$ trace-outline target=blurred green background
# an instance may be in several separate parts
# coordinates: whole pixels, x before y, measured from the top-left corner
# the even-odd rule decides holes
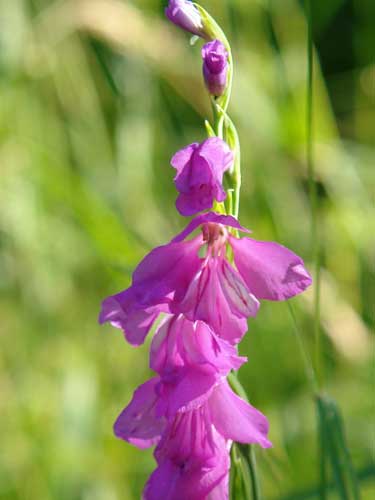
[[[128,286],[133,267],[153,246],[166,242],[186,223],[174,208],[173,170],[168,163],[176,149],[204,137],[203,119],[210,116],[209,104],[201,79],[200,42],[190,48],[188,36],[164,21],[164,2],[159,0],[0,0],[0,314],[1,318],[0,387],[0,499],[132,500],[139,498],[143,484],[154,467],[151,451],[140,451],[112,436],[112,424],[136,387],[148,377],[148,344],[136,350],[125,343],[119,330],[96,324],[101,299]],[[375,3],[371,0],[314,0],[315,77],[314,82],[314,145],[319,197],[319,223],[322,242],[322,321],[325,388],[340,406],[345,421],[348,444],[359,477],[363,500],[375,499],[374,436],[374,350],[372,326],[374,294],[375,80]],[[302,255],[311,270],[310,214],[305,154],[306,28],[303,5],[295,0],[204,0],[201,4],[217,18],[232,42],[236,67],[231,113],[239,131],[243,153],[242,223],[253,229],[255,239],[276,239]],[[265,499],[318,499],[318,446],[316,414],[288,309],[284,303],[264,303],[240,349],[250,360],[239,374],[253,404],[269,416],[274,448],[257,454]],[[313,354],[312,291],[293,300],[299,327],[308,350]]]

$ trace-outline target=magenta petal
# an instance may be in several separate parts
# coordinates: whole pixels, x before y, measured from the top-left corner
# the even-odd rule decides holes
[[[229,500],[229,470],[228,472],[209,494],[206,498],[205,500]]]
[[[230,466],[228,454],[225,450],[224,454],[211,462],[205,463],[191,461],[191,463],[181,465],[170,460],[163,461],[153,473],[147,483],[143,493],[143,500],[206,500],[209,498],[212,500],[224,500],[229,497],[218,496],[219,491],[218,486],[222,483],[221,493],[226,486],[226,479]],[[214,496],[211,496],[211,491]]]
[[[250,290],[258,299],[265,299],[277,301],[285,300],[298,294],[305,290],[312,282],[311,277],[305,268],[302,259],[284,246],[273,242],[259,241],[245,237],[241,239],[230,237],[230,242],[233,248],[235,264]]]
[[[202,264],[197,252],[202,244],[202,234],[186,242],[172,243],[158,247],[151,251],[138,266],[133,275],[133,283],[131,287],[124,291],[109,297],[103,301],[99,319],[99,323],[109,322],[117,328],[122,328],[128,341],[134,345],[141,345],[160,312],[170,312],[169,307],[171,300],[184,294],[187,287]]]
[[[170,419],[161,439],[156,448],[154,454],[158,464],[169,458],[176,462],[188,464],[190,461],[195,462],[205,462],[210,459],[214,458],[217,451],[226,450],[226,440],[213,428],[208,410],[207,403],[195,410],[186,412],[180,412],[172,419]]]
[[[166,424],[164,418],[157,417],[155,413],[155,408],[158,397],[155,390],[156,386],[159,382],[159,378],[155,377],[142,385],[135,391],[132,399],[128,406],[121,412],[114,425],[114,432],[117,437],[126,441],[140,448],[146,448],[156,444],[159,440]]]
[[[221,287],[231,309],[233,313],[240,317],[246,317],[250,316],[255,317],[259,308],[259,301],[252,295],[241,277],[224,258],[222,259],[218,273]]]
[[[181,468],[170,460],[166,460],[153,472],[145,486],[142,497],[142,500],[178,500],[179,481],[181,474]]]
[[[199,144],[200,143],[193,143],[189,145],[180,150],[173,156],[171,160],[171,164],[177,171],[177,175],[181,173],[183,170],[188,164],[194,151],[198,148]]]
[[[200,226],[206,223],[212,222],[232,227],[241,231],[249,233],[250,231],[239,224],[238,220],[231,216],[223,215],[218,214],[214,212],[210,212],[203,214],[201,214],[192,219],[185,229],[174,238],[173,238],[171,242],[178,242],[182,241],[190,234],[196,229]]]
[[[256,443],[265,448],[273,446],[267,438],[268,428],[269,426],[266,417],[259,411],[248,403],[244,401],[231,390],[226,381],[217,386],[211,394],[209,401],[212,422],[218,431],[224,438],[238,442],[245,443]]]
[[[154,305],[167,300],[166,297],[177,289],[182,288],[188,284],[200,266],[200,260],[198,254],[198,250],[202,243],[202,237],[200,235],[192,240],[178,243],[171,243],[156,248],[147,255],[138,266],[133,275],[133,285],[134,293],[139,304],[146,306]]]
[[[197,152],[198,155],[206,160],[207,163],[210,164],[212,172],[214,173],[214,176],[221,184],[223,173],[230,168],[233,162],[233,153],[230,149],[228,145],[221,139],[217,137],[211,137],[204,141],[201,146]]]
[[[219,96],[223,94],[225,90],[227,82],[228,64],[228,54],[223,44],[218,40],[214,40],[202,46],[203,69],[203,73],[206,86],[208,90],[212,95]]]
[[[187,217],[195,214],[201,211],[212,208],[214,196],[213,188],[205,187],[195,194],[190,194],[180,193],[177,198],[176,203],[176,208],[180,214]]]
[[[185,164],[181,170],[180,168],[174,180],[176,187],[179,192],[189,194],[195,188],[206,185],[212,182],[213,177],[213,173],[209,163],[203,158],[199,154],[201,147],[200,145],[193,153],[188,163]],[[176,157],[180,153],[176,153]],[[172,158],[172,162],[173,160],[175,157]]]
[[[102,303],[99,319],[99,323],[102,324],[106,322],[110,322],[112,326],[122,329],[128,342],[133,345],[141,345],[152,326],[155,320],[161,311],[162,307],[152,307],[142,310],[138,310],[134,308],[134,298],[132,288],[106,298]]]
[[[203,406],[196,410],[177,414],[174,419],[170,420],[156,449],[154,454],[159,466],[150,479],[145,489],[145,498],[150,499],[157,498],[205,500],[209,494],[224,480],[229,471],[229,452],[226,440],[214,429],[209,418],[207,407]],[[157,496],[158,491],[162,492],[164,496]]]
[[[165,14],[170,21],[184,30],[196,35],[204,37],[206,36],[201,17],[199,12],[193,4],[187,0],[169,0],[168,6],[165,10]]]
[[[162,381],[158,387],[158,394],[160,398],[156,409],[157,415],[164,415],[170,418],[180,411],[184,412],[193,410],[200,407],[209,397],[213,388],[217,382],[217,375],[212,372],[208,373],[191,367],[186,369],[177,380],[172,380],[170,383]]]
[[[206,209],[211,209],[213,204],[214,200],[221,201],[225,200],[226,194],[222,187],[223,176],[224,172],[230,168],[233,163],[233,153],[226,142],[217,137],[212,137],[205,140],[199,146],[195,143],[188,146],[174,155],[171,162],[172,166],[177,169],[177,174],[174,180],[176,188],[180,193],[176,203],[176,207],[182,215],[189,216]]]
[[[238,343],[247,329],[247,320],[234,315],[222,290],[217,270],[218,263],[218,259],[208,259],[203,269],[199,271],[190,284],[183,299],[178,306],[178,311],[184,313],[191,321],[201,320],[207,323],[217,335],[231,343]]]
[[[150,367],[160,375],[169,380],[178,377],[180,372],[183,376],[187,367],[192,367],[206,373],[214,373],[218,377],[226,374],[232,369],[238,369],[247,359],[238,356],[236,348],[216,335],[208,325],[201,321],[192,322],[182,316],[173,317],[161,325],[155,335],[151,344]]]
[[[191,363],[201,367],[207,364],[214,370],[223,375],[227,375],[230,370],[238,370],[248,358],[238,356],[236,347],[232,345],[215,334],[213,330],[204,322],[197,320],[194,324],[194,334],[189,335],[184,335],[183,339],[186,356]]]

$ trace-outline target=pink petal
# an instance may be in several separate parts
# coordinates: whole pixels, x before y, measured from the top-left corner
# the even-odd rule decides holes
[[[218,379],[217,375],[213,372],[208,373],[190,366],[184,372],[177,375],[176,379],[173,379],[169,382],[161,382],[158,387],[159,401],[156,409],[157,415],[164,415],[168,417],[173,417],[178,411],[191,411],[201,406],[209,397]]]
[[[218,271],[219,278],[221,287],[231,309],[231,311],[239,317],[246,317],[250,316],[255,317],[259,308],[259,301],[252,295],[241,277],[224,258],[222,259]]]
[[[212,422],[217,430],[224,438],[238,442],[245,443],[256,443],[265,448],[273,446],[267,438],[268,428],[268,422],[265,416],[255,408],[243,400],[232,391],[226,381],[216,387],[212,392],[209,401]]]
[[[226,442],[222,436],[215,430],[209,418],[207,403],[195,410],[186,412],[180,412],[170,419],[161,439],[154,453],[154,456],[159,464],[169,458],[180,463],[199,462],[205,462],[215,457],[218,451],[221,453],[227,451]]]
[[[156,444],[159,440],[166,424],[164,418],[157,417],[155,413],[155,408],[158,397],[155,390],[156,386],[159,382],[159,378],[155,377],[142,385],[135,391],[132,399],[128,406],[121,412],[114,425],[114,432],[117,437],[126,441],[140,448],[146,448]]]
[[[130,288],[107,298],[102,303],[99,319],[100,325],[108,321],[113,326],[117,328],[122,329],[128,342],[133,345],[141,345],[152,326],[159,313],[165,308],[161,307],[152,307],[142,310],[138,310],[134,308],[134,301],[133,292]]]
[[[177,500],[184,499],[196,499],[202,500],[222,482],[228,474],[230,464],[228,447],[226,441],[220,436],[207,419],[207,409],[201,408],[195,411],[184,413],[179,413],[168,425],[156,449],[154,455],[160,467],[153,473],[145,489],[145,498],[149,499],[156,498],[168,498]]]
[[[200,156],[206,160],[211,166],[212,171],[221,184],[223,173],[231,167],[234,158],[233,153],[230,149],[226,142],[221,139],[217,137],[211,137],[204,141],[201,145],[196,154]]]
[[[305,268],[302,259],[285,247],[274,242],[258,241],[247,237],[240,239],[230,236],[230,243],[233,248],[235,265],[252,293],[259,299],[265,299],[277,301],[285,300],[298,294],[305,290],[310,285],[312,281],[311,277]]]
[[[143,494],[143,500],[205,500],[209,498],[213,500],[223,500],[229,497],[208,496],[211,491],[215,491],[217,486],[221,483],[225,483],[225,479],[228,475],[230,463],[229,462],[228,453],[213,463],[194,463],[183,465],[175,463],[171,460],[167,460],[161,463],[151,476],[146,485]]]
[[[193,322],[182,316],[172,317],[160,326],[153,339],[151,346],[150,367],[166,379],[177,377],[180,371],[182,375],[187,367],[192,367],[203,372],[216,374],[218,376],[225,375],[232,369],[238,369],[247,359],[238,356],[236,348],[216,335],[208,325],[201,321]]]
[[[194,152],[198,147],[200,143],[193,143],[189,145],[180,150],[173,156],[171,160],[171,164],[177,171],[177,175],[186,167],[190,160]]]
[[[228,472],[209,494],[206,498],[205,500],[228,500],[229,498],[229,470]]]
[[[174,180],[177,190],[183,193],[190,193],[193,188],[202,185],[211,184],[214,176],[209,162],[204,158],[199,155],[200,147],[193,154],[190,160],[176,176]]]
[[[240,318],[234,315],[222,290],[217,271],[217,259],[209,259],[206,264],[197,274],[191,282],[182,301],[175,307],[180,312],[185,314],[187,318],[193,321],[201,320],[207,323],[217,335],[231,343],[238,343],[247,329],[247,322],[245,318]]]
[[[198,254],[199,247],[202,245],[202,236],[200,235],[192,240],[178,243],[171,243],[156,248],[147,255],[138,266],[133,275],[133,283],[134,293],[139,303],[148,306],[161,303],[172,292],[187,285],[200,267],[200,260]]]
[[[206,186],[204,188],[190,194],[180,193],[177,198],[176,203],[176,207],[180,214],[187,217],[195,214],[198,212],[211,208],[213,203],[214,195],[214,191]]]

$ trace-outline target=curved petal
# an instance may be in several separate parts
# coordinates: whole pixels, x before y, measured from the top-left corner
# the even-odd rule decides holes
[[[151,475],[145,487],[143,494],[143,500],[205,500],[209,498],[213,500],[223,500],[229,496],[217,496],[217,489],[218,485],[223,483],[225,489],[225,478],[228,476],[230,464],[228,453],[226,452],[214,459],[205,463],[191,461],[191,463],[181,465],[170,460],[164,460]],[[206,496],[215,491],[216,491],[216,496]]]
[[[183,193],[191,193],[191,190],[200,186],[210,184],[212,183],[213,173],[210,165],[205,158],[199,156],[200,147],[198,147],[192,154],[191,158],[179,172],[174,179],[177,190]]]
[[[238,317],[248,317],[250,316],[255,317],[259,308],[259,301],[252,295],[241,277],[224,258],[222,259],[218,270],[218,274],[221,287],[230,307],[231,311]]]
[[[156,391],[156,386],[159,382],[159,378],[155,377],[142,385],[135,391],[132,399],[128,406],[121,412],[114,425],[114,432],[117,437],[126,441],[142,449],[152,446],[158,442],[165,427],[166,423],[164,418],[157,417],[155,413],[155,408],[158,397]]]
[[[217,180],[221,183],[224,172],[230,168],[233,162],[234,156],[227,143],[218,137],[212,137],[205,140],[201,145],[196,154],[205,159],[210,164],[212,172]]]
[[[133,285],[126,290],[107,298],[103,301],[99,319],[100,323],[109,322],[115,327],[123,329],[127,340],[133,345],[139,345],[143,343],[146,336],[160,312],[170,312],[170,303],[174,296],[179,297],[185,294],[186,289],[200,267],[201,263],[198,253],[199,248],[202,243],[202,234],[189,241],[168,244],[154,249],[140,262],[133,275]]]
[[[305,290],[310,285],[312,281],[311,277],[305,268],[302,259],[284,246],[273,242],[259,241],[247,237],[240,239],[230,236],[230,243],[233,248],[235,265],[252,293],[259,299],[265,299],[277,301],[285,300],[298,294]]]
[[[218,259],[210,258],[192,280],[181,302],[173,305],[174,310],[183,313],[189,319],[193,321],[201,320],[207,323],[217,335],[231,343],[238,343],[247,329],[247,322],[245,318],[234,315],[222,290],[217,270],[218,263]]]
[[[217,386],[211,394],[209,401],[212,422],[217,430],[224,438],[238,442],[245,443],[256,443],[265,448],[273,446],[267,438],[269,424],[265,416],[255,408],[243,400],[232,391],[225,380],[223,383]]]
[[[158,445],[155,450],[154,455],[158,463],[160,463],[169,458],[182,463],[188,463],[190,460],[203,462],[215,456],[217,449],[226,448],[226,443],[224,439],[214,428],[210,420],[207,405],[205,404],[197,409],[185,412],[179,412],[174,418],[169,420],[168,424]]]
[[[200,407],[209,397],[218,379],[217,375],[213,372],[206,372],[198,370],[193,367],[189,367],[181,373],[181,372],[174,378],[167,380],[164,376],[157,388],[159,398],[156,410],[156,415],[163,415],[169,418],[174,416],[178,412],[185,412],[194,410]]]
[[[173,238],[171,241],[173,243],[182,241],[190,234],[196,229],[203,224],[211,222],[217,223],[232,227],[240,231],[249,233],[249,230],[241,226],[237,219],[231,216],[226,215],[218,214],[214,212],[209,212],[204,214],[201,214],[192,219],[185,229]]]
[[[209,494],[206,498],[205,500],[228,500],[229,498],[229,470],[228,472],[222,479]]]
[[[160,312],[165,309],[162,307],[152,307],[142,310],[135,309],[135,304],[133,291],[131,288],[106,298],[102,303],[99,319],[100,324],[108,322],[113,326],[117,328],[122,329],[127,340],[131,344],[136,346],[141,345]]]
[[[201,321],[193,322],[182,316],[173,317],[164,323],[158,330],[152,340],[150,358],[150,367],[160,375],[169,378],[178,376],[178,372],[184,373],[183,369],[189,366],[206,373],[216,373],[218,377],[226,374],[232,369],[236,370],[246,361],[246,357],[239,357],[235,347],[217,336],[207,324]]]
[[[171,159],[171,165],[175,168],[177,172],[177,177],[188,164],[194,152],[198,147],[200,143],[192,143],[178,151]]]
[[[176,202],[176,207],[180,214],[184,216],[190,216],[195,214],[201,211],[212,208],[214,197],[215,192],[210,186],[206,185],[201,188],[197,189],[192,192],[188,194],[181,192],[178,196]]]
[[[193,365],[203,367],[208,364],[211,369],[223,375],[227,375],[230,370],[238,370],[248,358],[238,356],[236,347],[216,335],[212,329],[204,321],[197,321],[193,323],[194,329],[190,331],[190,335],[183,335],[183,346],[185,353],[185,358]]]
[[[195,143],[188,146],[177,153],[172,159],[172,164],[177,170],[177,174],[174,180],[176,188],[180,193],[176,202],[176,206],[179,212],[185,216],[189,216],[206,209],[211,209],[215,198],[219,201],[223,201],[227,195],[222,186],[223,174],[233,164],[233,153],[225,142],[221,139],[217,137],[210,137],[200,144]]]
[[[159,466],[151,478],[145,491],[151,493],[159,484],[166,498],[178,500],[192,498],[202,500],[219,484],[228,473],[229,469],[229,451],[226,440],[217,432],[208,419],[209,415],[205,406],[196,410],[184,413],[178,413],[174,419],[170,420],[161,440],[158,445],[154,454]],[[145,498],[165,498],[159,496]]]
[[[137,267],[133,274],[133,291],[135,298],[140,305],[149,306],[161,303],[166,301],[169,294],[174,292],[178,289],[186,286],[200,267],[200,259],[198,255],[199,248],[202,244],[202,236],[200,235],[189,241],[174,243],[170,243],[153,249],[142,261]]]

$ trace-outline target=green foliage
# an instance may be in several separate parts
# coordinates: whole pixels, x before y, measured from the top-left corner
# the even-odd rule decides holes
[[[0,377],[0,499],[82,500],[136,500],[154,464],[151,451],[140,451],[114,438],[111,427],[116,417],[129,400],[135,387],[148,376],[147,345],[136,350],[125,343],[119,331],[96,323],[101,299],[127,286],[134,266],[150,248],[166,241],[185,223],[174,209],[173,169],[168,166],[171,155],[180,147],[204,137],[204,119],[212,119],[200,73],[200,43],[190,46],[188,37],[164,21],[161,2],[100,0],[14,0],[0,2],[0,213],[0,304],[1,326]],[[270,417],[272,450],[255,450],[264,499],[320,499],[319,455],[326,457],[326,499],[358,498],[352,471],[357,471],[361,499],[370,500],[375,496],[371,419],[373,415],[372,328],[374,296],[373,237],[374,147],[373,32],[370,2],[313,2],[316,6],[314,98],[314,151],[321,234],[321,292],[322,370],[326,389],[338,405],[318,399],[319,428],[311,389],[294,331],[298,327],[310,358],[314,350],[312,292],[293,300],[294,321],[283,304],[264,302],[239,350],[250,359],[238,376],[252,403]],[[302,255],[311,270],[313,258],[309,229],[310,214],[306,162],[306,24],[298,0],[228,1],[201,1],[208,12],[214,13],[231,41],[235,63],[232,99],[229,111],[240,135],[242,164],[241,223],[253,229],[255,239],[276,239]],[[340,24],[337,20],[350,24],[352,42],[350,54],[343,51],[337,41]]]

